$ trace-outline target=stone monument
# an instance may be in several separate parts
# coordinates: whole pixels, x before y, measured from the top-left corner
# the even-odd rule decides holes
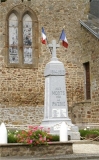
[[[68,136],[70,136],[70,139],[73,140],[78,140],[80,139],[80,135],[77,126],[73,125],[69,117],[68,116],[67,96],[66,93],[65,74],[65,69],[63,63],[58,60],[56,56],[56,48],[60,47],[58,46],[60,45],[55,43],[57,42],[54,40],[53,39],[52,44],[49,44],[49,47],[52,48],[52,57],[50,62],[46,64],[44,76],[45,76],[45,93],[44,110],[44,118],[41,124],[41,126],[45,127],[49,127],[50,129],[50,133],[53,134],[59,134],[60,126],[63,121],[68,125]]]

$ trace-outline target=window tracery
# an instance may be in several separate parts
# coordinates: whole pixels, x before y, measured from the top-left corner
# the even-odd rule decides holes
[[[7,35],[8,35],[7,42],[8,49],[7,50],[7,66],[10,67],[19,67],[26,68],[37,67],[38,61],[38,27],[38,23],[36,15],[34,13],[30,12],[27,10],[22,13],[23,14],[18,13],[18,11],[17,10],[13,10],[8,16],[7,20],[8,24]]]

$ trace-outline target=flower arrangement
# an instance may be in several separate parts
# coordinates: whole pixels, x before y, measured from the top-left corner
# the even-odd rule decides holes
[[[9,131],[8,129],[8,143],[23,143],[28,144],[32,146],[34,146],[44,144],[48,144],[48,142],[57,141],[59,141],[59,135],[51,135],[50,132],[50,128],[46,128],[38,126],[29,126],[29,129],[27,130],[23,130]]]
[[[36,145],[47,144],[47,143],[49,140],[47,137],[48,134],[50,130],[49,128],[45,128],[38,126],[29,126],[29,130],[27,131],[25,130],[19,131],[17,135],[16,134],[17,140],[17,142],[20,143],[24,143],[32,145]]]

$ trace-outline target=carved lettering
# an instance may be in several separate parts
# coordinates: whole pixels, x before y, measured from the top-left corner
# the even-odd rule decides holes
[[[56,95],[60,96],[61,95],[65,95],[65,91],[52,91],[52,95]]]
[[[63,89],[60,87],[56,87],[55,90],[52,91],[53,100],[52,103],[53,108],[54,107],[58,107],[65,106],[64,95],[65,97],[65,90],[61,90]]]
[[[65,71],[63,70],[51,70],[51,74],[56,74],[60,75],[65,74]]]
[[[52,106],[65,106],[65,102],[52,102]]]

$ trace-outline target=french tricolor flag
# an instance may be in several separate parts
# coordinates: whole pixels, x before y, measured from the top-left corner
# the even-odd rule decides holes
[[[41,40],[42,44],[46,44],[46,39],[47,39],[43,26],[42,28],[42,39]]]
[[[65,32],[64,33],[64,29],[63,28],[60,38],[62,41],[62,45],[66,48],[68,48],[68,43]]]

